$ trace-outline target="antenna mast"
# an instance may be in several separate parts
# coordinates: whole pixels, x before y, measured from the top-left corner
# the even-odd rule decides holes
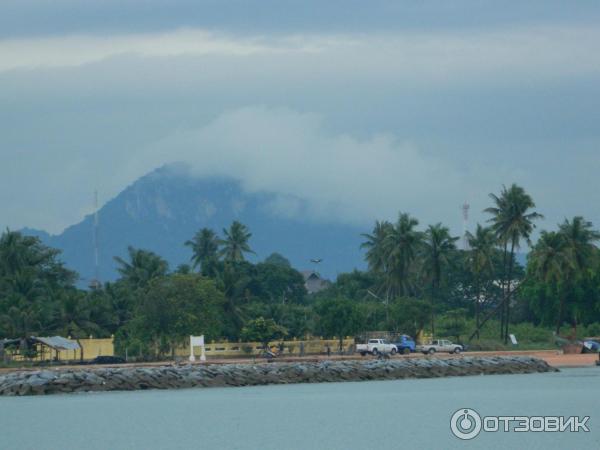
[[[99,263],[98,224],[98,194],[97,189],[94,193],[94,212],[93,235],[94,257],[94,279],[91,281],[90,286],[92,288],[100,288],[99,269]]]
[[[470,206],[465,200],[465,202],[462,206],[463,222],[463,243],[462,241],[463,246],[463,250],[468,250],[469,246],[467,237],[468,227],[468,218]]]

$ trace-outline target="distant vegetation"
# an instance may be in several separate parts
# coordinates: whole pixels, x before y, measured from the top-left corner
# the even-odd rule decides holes
[[[119,352],[144,358],[166,357],[191,334],[203,333],[210,339],[255,339],[259,341],[306,336],[341,337],[379,329],[415,335],[420,330],[470,343],[476,348],[504,348],[510,333],[516,333],[524,347],[547,347],[553,345],[552,331],[573,336],[600,335],[600,252],[596,245],[600,235],[584,217],[568,218],[553,231],[542,231],[536,243],[529,241],[540,216],[532,199],[520,186],[513,185],[492,196],[488,222],[467,234],[468,250],[457,249],[458,239],[441,223],[420,227],[417,219],[402,212],[396,222],[377,221],[371,232],[362,235],[368,270],[341,274],[328,289],[308,296],[302,275],[280,254],[273,254],[255,265],[245,259],[252,250],[250,229],[237,221],[219,234],[204,227],[183,244],[190,248],[190,263],[171,270],[165,260],[155,253],[130,247],[126,258],[115,258],[121,278],[86,291],[74,287],[79,276],[60,263],[59,251],[46,247],[36,238],[7,230],[0,236],[0,339],[59,334],[77,339],[91,335],[99,337],[115,335]],[[527,244],[531,249],[526,268],[518,264],[514,255]]]

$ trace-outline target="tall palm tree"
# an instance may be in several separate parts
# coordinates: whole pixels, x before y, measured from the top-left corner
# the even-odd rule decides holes
[[[559,225],[559,231],[563,236],[574,260],[577,269],[582,270],[586,268],[590,262],[595,248],[594,242],[600,240],[600,232],[594,230],[592,222],[586,221],[582,216],[576,216],[570,221],[566,218],[563,223]]]
[[[228,230],[223,228],[224,239],[219,242],[223,247],[219,253],[227,262],[240,262],[245,260],[244,253],[254,253],[251,249],[248,243],[249,240],[252,235],[249,231],[247,227],[238,221],[234,221]]]
[[[415,229],[418,224],[418,220],[405,213],[401,213],[395,225],[391,227],[384,241],[384,250],[387,255],[386,292],[386,297],[401,295],[407,294],[410,290],[411,285],[409,277],[411,267],[415,260],[421,247],[423,238],[423,233]]]
[[[510,303],[513,287],[513,281],[514,255],[516,250],[520,248],[521,240],[525,240],[529,245],[531,233],[535,227],[534,221],[544,217],[540,214],[530,210],[536,206],[530,195],[526,193],[524,189],[514,183],[507,189],[504,185],[499,197],[491,192],[490,196],[495,205],[483,211],[492,215],[489,222],[503,250],[503,281],[502,285],[503,295],[501,314],[501,338],[504,338],[505,344],[508,340],[508,331],[510,316]]]
[[[433,338],[435,335],[435,300],[439,295],[441,282],[445,268],[449,266],[452,253],[457,249],[455,244],[459,237],[452,237],[448,228],[439,223],[428,227],[424,235],[423,248],[423,269],[426,274],[426,278],[430,279],[431,293],[431,333]]]
[[[544,282],[557,284],[561,282],[566,268],[573,267],[573,260],[569,251],[566,240],[561,233],[554,232],[542,231],[539,239],[532,251],[530,256],[536,277]]]
[[[214,273],[214,266],[218,258],[217,254],[219,245],[219,239],[216,233],[212,230],[208,228],[203,228],[197,232],[192,239],[185,242],[185,245],[191,247],[193,253],[191,259],[194,268],[200,267],[202,275],[208,276]]]
[[[168,263],[154,252],[139,249],[129,246],[128,251],[129,262],[119,257],[114,257],[114,260],[120,265],[117,269],[123,279],[135,287],[144,287],[154,278],[166,275],[168,271]]]
[[[593,224],[580,216],[576,216],[570,221],[566,218],[563,223],[559,225],[559,233],[564,241],[564,245],[569,255],[571,263],[565,268],[564,275],[565,281],[569,286],[577,280],[585,276],[587,271],[591,264],[595,248],[594,242],[600,240],[600,233],[593,229]],[[564,312],[565,295],[561,296],[558,314],[556,332],[558,334],[561,326]]]
[[[476,335],[479,340],[479,338],[482,283],[482,279],[486,276],[492,275],[494,270],[493,258],[496,239],[493,232],[490,228],[478,224],[474,235],[467,231],[466,235],[470,250],[468,255],[470,270],[473,276],[475,291],[475,307],[476,329]]]
[[[365,256],[365,258],[371,271],[379,273],[384,273],[387,268],[388,255],[386,249],[385,243],[388,236],[393,228],[393,225],[387,221],[376,221],[373,230],[371,234],[365,233],[361,234],[362,237],[366,238],[366,241],[362,243],[360,247],[363,249],[367,249]]]
[[[564,279],[574,268],[574,259],[564,235],[562,233],[542,231],[540,238],[531,252],[531,266],[536,277],[554,289],[555,293],[560,299],[559,310],[557,316],[557,324],[556,333],[559,334],[563,308],[565,291],[561,287],[564,283]]]

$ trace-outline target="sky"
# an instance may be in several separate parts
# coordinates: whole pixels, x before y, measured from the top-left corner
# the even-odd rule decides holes
[[[537,226],[550,229],[567,217],[582,215],[600,227],[600,204],[597,193],[600,168],[600,3],[589,1],[369,1],[222,1],[105,0],[101,2],[62,0],[3,0],[0,7],[0,228],[31,227],[57,234],[92,210],[95,189],[104,204],[141,176],[162,165],[183,161],[195,176],[229,176],[240,180],[248,192],[264,191],[278,193],[278,214],[294,216],[299,201],[309,204],[309,220],[343,222],[369,228],[376,219],[394,219],[400,210],[413,214],[424,224],[443,222],[458,234],[462,227],[461,204],[471,204],[471,225],[487,219],[482,211],[502,186],[517,182],[530,193],[546,219]]]

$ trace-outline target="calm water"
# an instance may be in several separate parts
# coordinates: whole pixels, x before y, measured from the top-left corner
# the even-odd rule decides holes
[[[424,449],[594,449],[600,449],[600,368],[568,369],[556,374],[484,376],[438,379],[276,386],[82,394],[15,398],[0,398],[0,448],[9,450],[28,449],[278,449],[325,449],[330,450],[419,448]],[[461,441],[450,434],[449,419],[452,413],[462,407],[470,407],[485,415],[590,415],[590,433],[482,433],[472,441]]]

